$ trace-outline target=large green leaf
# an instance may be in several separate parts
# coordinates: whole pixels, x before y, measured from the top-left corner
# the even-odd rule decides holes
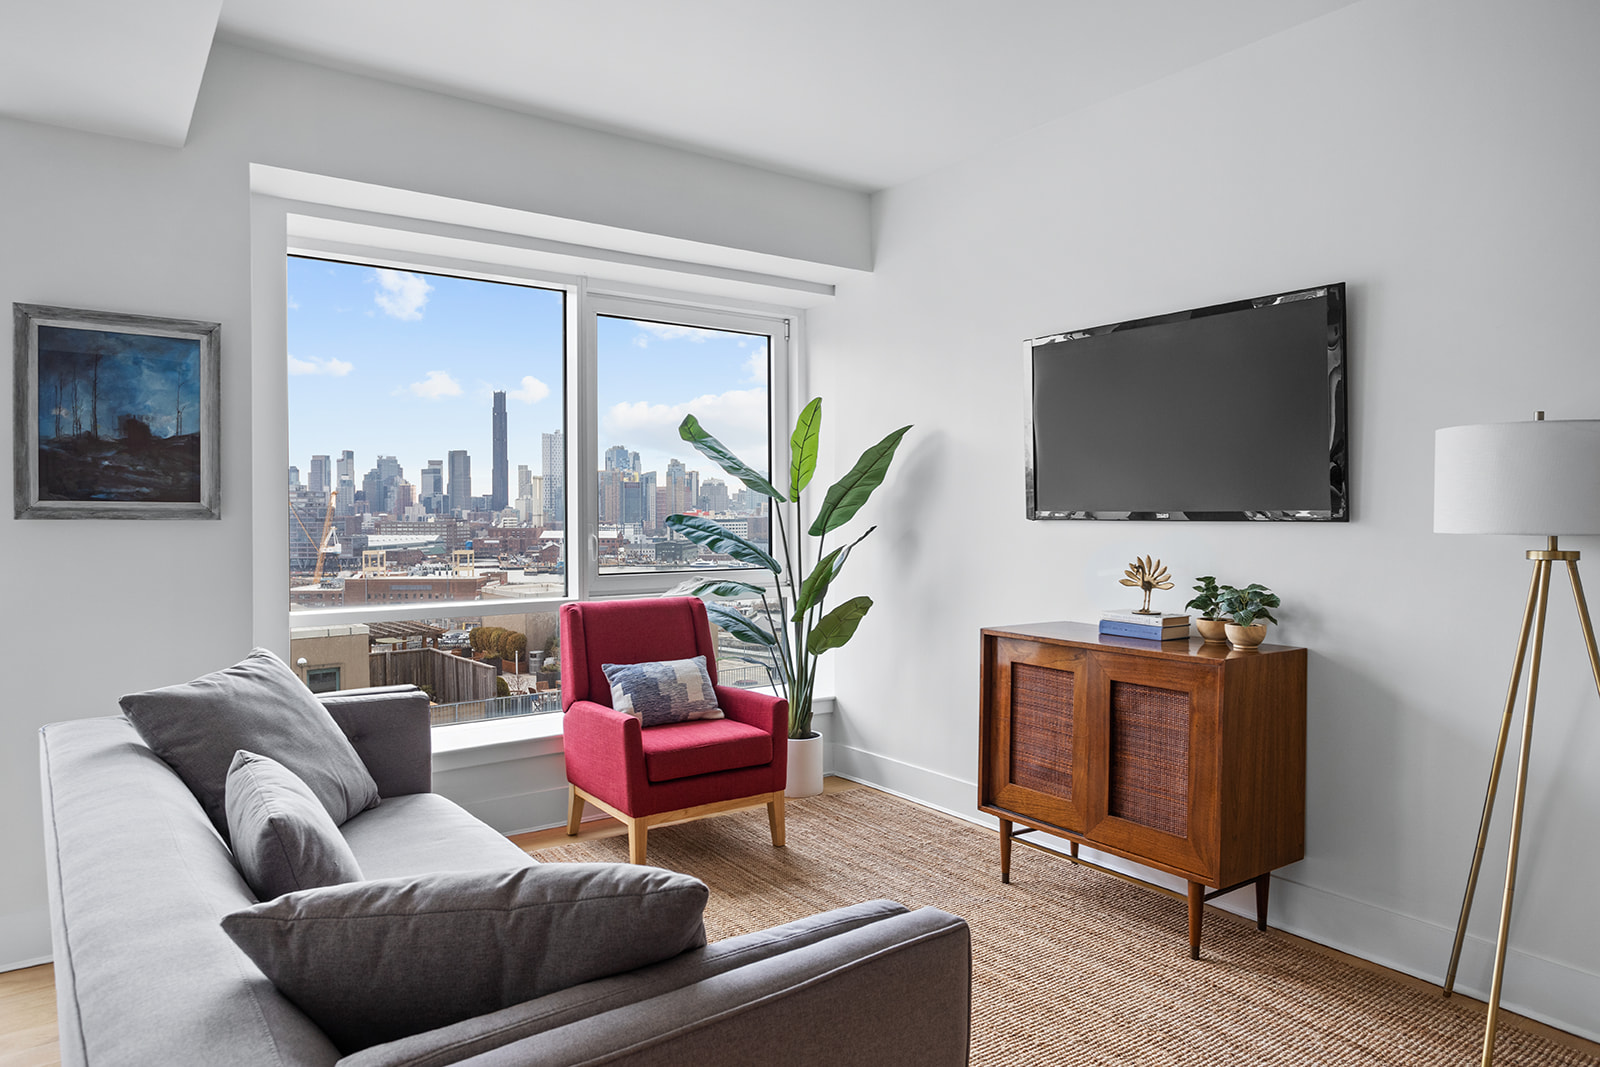
[[[710,621],[738,639],[747,643],[773,646],[778,643],[774,635],[736,612],[716,604],[706,604]]]
[[[727,530],[712,520],[703,517],[678,514],[667,517],[666,526],[682,534],[692,542],[730,556],[739,562],[764,567],[776,574],[782,571],[780,564],[769,554],[750,542]]]
[[[849,641],[873,603],[870,597],[858,596],[842,603],[825,614],[811,631],[809,638],[809,652],[815,656],[831,649],[840,647]]]
[[[744,582],[720,579],[700,580],[690,579],[674,587],[665,594],[669,596],[722,597],[747,596],[765,596],[766,592],[763,588]]]
[[[856,514],[884,479],[899,443],[912,426],[907,425],[893,432],[864,452],[850,471],[829,489],[809,531],[812,536],[818,536],[838,528]]]
[[[868,528],[862,535],[848,545],[835,550],[820,560],[811,573],[805,580],[797,597],[797,605],[790,621],[800,622],[807,611],[822,600],[833,579],[840,573],[851,551],[878,527],[874,526]]]
[[[679,428],[680,437],[716,463],[729,475],[738,479],[750,489],[780,501],[786,500],[786,496],[757,471],[743,462],[715,437],[703,429],[693,414],[686,415]]]
[[[802,490],[810,483],[816,467],[821,423],[821,397],[812,400],[800,414],[790,441],[790,501],[798,503]]]

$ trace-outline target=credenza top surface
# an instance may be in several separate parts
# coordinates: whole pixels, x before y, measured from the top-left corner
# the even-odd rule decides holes
[[[983,637],[1016,638],[1074,647],[1099,648],[1162,659],[1177,659],[1222,664],[1230,659],[1267,657],[1277,654],[1303,654],[1305,649],[1295,646],[1263,644],[1255,651],[1235,651],[1225,644],[1206,644],[1196,635],[1186,640],[1154,641],[1099,633],[1097,624],[1059,621],[982,628]]]

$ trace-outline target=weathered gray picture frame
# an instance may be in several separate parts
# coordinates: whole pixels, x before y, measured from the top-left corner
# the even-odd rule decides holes
[[[20,519],[216,519],[220,517],[220,323],[16,303],[14,311],[14,515]]]

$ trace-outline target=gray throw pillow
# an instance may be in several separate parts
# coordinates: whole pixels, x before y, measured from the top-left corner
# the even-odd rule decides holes
[[[299,778],[275,760],[243,750],[236,753],[226,778],[225,807],[232,848],[247,883],[259,899],[266,900],[291,892],[363,880],[362,872],[354,854],[322,804]]]
[[[268,650],[258,648],[236,665],[183,684],[121,697],[123,712],[149,747],[178,773],[226,840],[225,781],[235,753],[242,749],[275,759],[299,777],[322,803],[337,826],[380,800],[372,777],[333,718],[285,663]]]
[[[661,869],[631,865],[554,863],[514,869],[439,873],[342,885],[293,893],[225,916],[222,928],[286,997],[295,1003],[345,1053],[484,1014],[578,984],[659,962],[706,943],[702,914],[709,890],[697,879]]]
[[[718,705],[704,655],[687,659],[629,664],[602,664],[602,670],[610,686],[613,709],[640,719],[642,727],[648,727],[702,719],[720,719],[725,716]]]

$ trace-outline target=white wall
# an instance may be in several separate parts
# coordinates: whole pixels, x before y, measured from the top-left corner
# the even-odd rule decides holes
[[[1,647],[7,669],[0,732],[0,969],[49,954],[35,732],[45,722],[115,712],[119,694],[182,680],[238,660],[251,646],[251,327],[249,163],[255,162],[827,264],[864,268],[869,262],[868,202],[864,195],[221,45],[213,55],[186,148],[175,150],[0,118],[0,306],[27,302],[212,320],[222,322],[222,518],[218,523],[0,520]],[[0,434],[0,469],[11,469],[12,436]],[[281,538],[283,520],[268,516],[263,529]],[[9,413],[11,375],[6,372],[2,405]]]
[[[837,302],[810,315],[812,388],[828,399],[826,447],[838,446],[837,467],[893,425],[916,422],[895,472],[865,517],[883,527],[852,559],[845,585],[878,604],[837,664],[836,760],[841,768],[968,814],[976,805],[979,627],[1051,619],[1087,619],[1127,598],[1115,581],[1134,554],[1162,557],[1182,579],[1201,573],[1271,585],[1286,602],[1274,640],[1310,648],[1307,859],[1286,870],[1272,897],[1276,924],[1437,981],[1444,971],[1529,575],[1524,539],[1447,537],[1431,534],[1432,430],[1449,424],[1531,418],[1600,417],[1594,293],[1600,289],[1600,6],[1573,2],[1370,0],[1045,127],[994,152],[875,197],[875,274],[842,284]],[[1354,501],[1349,525],[1030,523],[1023,518],[1022,340],[1043,334],[1337,280],[1349,282]],[[1600,813],[1600,711],[1567,590],[1554,592],[1505,1001],[1592,1037],[1600,1035],[1600,931],[1592,905],[1600,858],[1592,846]],[[1485,990],[1506,838],[1503,815],[1475,917],[1461,987]],[[1232,418],[1195,425],[1196,447],[1271,447]],[[1600,568],[1600,538],[1570,543]],[[1070,63],[1037,51],[1029,61]]]

